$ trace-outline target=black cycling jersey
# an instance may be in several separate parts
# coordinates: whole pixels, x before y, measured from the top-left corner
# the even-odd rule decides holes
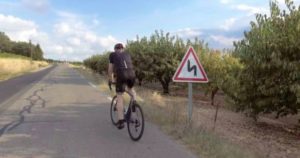
[[[117,80],[116,85],[116,92],[124,92],[125,90],[125,85],[126,85],[130,88],[132,88],[134,86],[135,80],[135,74],[133,68],[133,66],[130,54],[126,52],[122,52],[118,53],[119,52],[114,52],[110,54],[109,58],[109,62],[114,65],[114,72],[116,76]]]
[[[122,52],[118,53],[119,52],[114,52],[110,54],[109,58],[110,64],[111,62],[114,66],[114,71],[115,73],[119,73],[119,72],[127,69],[128,70],[133,70],[133,67],[131,58],[130,54],[126,52]]]

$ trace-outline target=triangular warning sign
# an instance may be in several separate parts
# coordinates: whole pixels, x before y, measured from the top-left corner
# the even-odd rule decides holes
[[[190,46],[179,66],[176,72],[173,77],[173,81],[176,82],[194,82],[207,83],[208,81],[207,75],[206,74],[195,52],[192,46]]]

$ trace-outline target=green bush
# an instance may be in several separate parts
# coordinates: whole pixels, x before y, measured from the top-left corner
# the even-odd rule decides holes
[[[300,108],[300,35],[300,29],[299,25],[300,19],[300,10],[294,6],[292,1],[286,0],[286,5],[289,10],[281,10],[276,2],[271,2],[270,5],[271,14],[270,16],[259,14],[256,17],[256,22],[251,22],[251,30],[245,33],[245,38],[235,44],[235,55],[240,58],[244,67],[238,77],[238,89],[236,89],[237,95],[233,97],[239,110],[248,112],[255,120],[260,113],[269,113],[276,112],[278,117],[284,116],[290,114],[297,114]]]

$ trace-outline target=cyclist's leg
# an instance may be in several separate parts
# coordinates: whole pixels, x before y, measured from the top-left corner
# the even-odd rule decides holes
[[[130,77],[132,78],[128,79],[126,85],[127,83],[127,88],[128,92],[132,95],[133,103],[131,114],[131,119],[137,118],[136,109],[137,102],[136,101],[136,92],[133,87],[134,87],[135,81],[135,77]]]
[[[133,87],[131,88],[128,87],[128,91],[133,97],[133,101],[136,101],[136,93]]]
[[[117,103],[118,119],[119,119],[117,127],[120,129],[122,129],[124,126],[124,103],[123,94],[125,91],[125,85],[122,81],[122,79],[118,79],[117,77],[116,87],[117,99]]]
[[[117,106],[118,118],[119,120],[123,120],[124,118],[124,113],[123,109],[124,111],[124,106],[123,93],[117,93]]]
[[[136,101],[136,93],[133,87],[134,87],[135,81],[135,77],[130,77],[132,78],[128,79],[126,85],[127,83],[128,92],[132,95],[133,99],[132,97],[133,101]]]

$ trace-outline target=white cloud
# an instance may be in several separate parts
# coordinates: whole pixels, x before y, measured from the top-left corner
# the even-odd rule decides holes
[[[237,4],[239,5],[234,5],[233,8],[238,10],[247,12],[248,13],[248,17],[249,16],[259,13],[267,13],[268,11],[268,9],[264,7],[257,7],[244,4]]]
[[[223,4],[228,4],[232,2],[232,0],[221,0],[219,1]]]
[[[211,35],[210,38],[221,45],[226,46],[224,47],[229,47],[233,46],[233,41],[237,41],[241,39],[238,38],[228,37],[221,35]]]
[[[98,41],[96,40],[100,40],[99,39],[94,33],[90,32],[84,32],[83,35],[83,39],[90,43],[94,43]]]
[[[233,18],[227,19],[221,27],[223,29],[227,31],[234,28],[237,25],[249,25],[249,22],[253,20],[255,20],[255,14],[263,14],[270,15],[270,10],[269,5],[257,6],[253,6],[246,4],[229,4],[229,7],[230,5],[232,9],[238,10],[246,13],[246,15],[242,15],[236,18]],[[278,3],[280,8],[282,9],[286,9],[285,0],[277,0]],[[300,0],[294,0],[294,4],[297,6],[298,4],[299,6]],[[270,3],[265,3],[268,4]],[[276,0],[272,0],[274,1]]]
[[[69,43],[75,44],[75,43],[79,44],[78,40],[75,41],[74,39],[80,39],[80,41],[85,45],[81,45],[81,47],[83,47],[93,45],[99,45],[99,47],[101,47],[105,49],[110,49],[110,48],[117,40],[113,37],[109,35],[105,37],[100,36],[95,32],[79,18],[77,18],[74,16],[69,14],[66,16],[62,16],[60,21],[54,25],[54,32],[63,39],[69,39]],[[72,42],[70,42],[70,39],[72,39]],[[69,18],[72,17],[71,19]]]
[[[66,34],[70,32],[71,32],[71,28],[70,27],[67,23],[61,22],[62,23],[58,23],[54,25],[54,30],[55,28],[56,33],[61,34]]]
[[[199,36],[203,33],[198,29],[186,28],[182,29],[180,29],[173,33],[174,34],[180,36],[178,37],[186,38],[198,36]]]
[[[285,0],[277,0],[278,3],[280,8],[287,9],[285,4]],[[295,7],[299,6],[300,2],[300,0],[293,0],[294,4],[295,5],[297,6]]]
[[[235,24],[237,20],[237,18],[230,18],[226,20],[225,20],[224,24],[220,26],[222,30],[223,29],[227,31],[231,29]]]
[[[285,0],[277,0],[277,2],[281,5],[285,5]],[[294,4],[299,4],[300,0],[293,0]]]
[[[285,4],[285,0],[277,0],[278,3]]]
[[[37,38],[39,35],[46,36],[45,33],[40,32],[38,29],[38,25],[32,21],[28,20],[26,20],[13,16],[0,14],[0,30],[6,33],[12,40],[21,41],[27,41],[31,38]]]
[[[68,43],[73,46],[80,46],[81,42],[80,38],[74,37],[69,37],[71,38],[67,39]]]
[[[52,56],[51,55],[50,53],[54,52],[61,53],[61,48],[57,47],[54,47],[55,49],[50,48],[56,44],[52,41],[56,41],[55,40],[49,37],[48,33],[44,32],[40,30],[38,25],[34,22],[29,20],[22,19],[18,17],[7,15],[0,14],[0,23],[1,23],[0,27],[0,31],[2,31],[9,36],[11,40],[16,41],[23,41],[27,42],[30,40],[35,44],[39,43],[44,51],[46,57]]]
[[[69,54],[69,59],[73,59],[84,58],[87,56],[82,54],[88,54],[88,56],[93,55],[91,54],[101,53],[105,50],[112,50],[113,46],[118,40],[114,37],[110,35],[104,36],[99,36],[97,32],[92,29],[94,28],[90,25],[87,25],[81,18],[81,17],[71,13],[65,12],[56,12],[60,18],[54,26],[53,29],[54,38],[59,42],[59,45],[55,45],[54,48],[49,48],[59,53],[65,53]],[[91,22],[92,26],[95,22],[94,20]]]
[[[50,7],[50,4],[48,0],[21,0],[22,5],[34,11],[42,13],[48,11]]]
[[[18,17],[7,15],[0,14],[0,30],[6,33],[12,40],[17,41],[27,41],[32,40],[33,44],[39,43],[41,46],[45,54],[43,55],[47,58],[75,60],[81,60],[87,57],[97,53],[101,53],[106,50],[112,50],[114,44],[119,41],[114,37],[110,35],[101,36],[91,27],[78,17],[70,13],[65,12],[59,16],[59,20],[52,26],[53,30],[46,33],[40,30],[38,25],[33,21],[22,19]],[[91,25],[93,22],[91,20]]]

